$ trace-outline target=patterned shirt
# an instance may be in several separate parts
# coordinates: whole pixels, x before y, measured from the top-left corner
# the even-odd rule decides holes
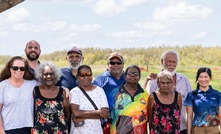
[[[195,94],[194,91],[190,92],[187,97],[184,103],[184,105],[188,106],[193,107],[194,117],[192,124],[194,126],[210,126],[217,125],[218,108],[221,106],[221,93],[218,91],[212,88],[212,86],[209,86],[209,89],[205,92],[199,89]]]
[[[153,119],[150,122],[150,134],[179,134],[180,128],[180,104],[178,100],[178,93],[176,90],[173,103],[169,104],[165,104],[161,103],[157,96],[155,92],[153,94],[155,102],[152,108],[152,115]]]
[[[178,73],[176,73],[176,91],[180,93],[182,95],[182,99],[183,103],[186,98],[187,94],[191,91],[192,91],[192,89],[189,81],[187,77],[182,74]],[[182,130],[187,129],[186,122],[187,122],[186,113],[186,108],[183,104],[181,114],[181,121],[180,128],[181,132]],[[154,80],[150,80],[147,85],[146,89],[148,92],[150,94],[157,90],[157,83],[155,78]]]
[[[66,134],[68,133],[68,129],[67,122],[64,109],[63,102],[63,90],[64,89],[60,88],[58,93],[56,97],[54,98],[46,98],[43,96],[42,95],[39,89],[39,86],[36,86],[35,89],[34,88],[36,94],[34,98],[35,100],[35,112],[34,126],[32,130],[31,134]]]
[[[111,134],[131,133],[136,134],[146,134],[147,132],[147,123],[148,119],[147,115],[148,95],[146,91],[142,89],[140,85],[138,86],[138,90],[136,91],[134,96],[131,96],[125,89],[123,85],[122,86],[117,88],[113,90],[111,94],[113,99],[114,99],[114,102],[112,102],[111,117],[113,119],[111,127]]]

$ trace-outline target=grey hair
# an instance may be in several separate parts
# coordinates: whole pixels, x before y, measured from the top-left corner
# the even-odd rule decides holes
[[[167,50],[163,52],[161,58],[161,60],[165,61],[167,55],[169,54],[176,55],[177,60],[177,64],[180,58],[178,52],[175,50]],[[162,65],[162,62],[161,63]]]
[[[161,78],[165,78],[171,81],[172,82],[173,82],[173,78],[172,74],[168,71],[164,71],[166,70],[159,72],[157,75],[157,83],[161,81],[160,80]]]
[[[54,73],[54,77],[55,77],[54,81],[55,85],[59,80],[61,76],[61,72],[59,68],[54,64],[53,65],[52,61],[46,61],[42,63],[35,69],[35,74],[37,79],[40,80],[41,84],[42,82],[43,76],[42,78],[43,71],[46,66],[49,66],[52,70]]]

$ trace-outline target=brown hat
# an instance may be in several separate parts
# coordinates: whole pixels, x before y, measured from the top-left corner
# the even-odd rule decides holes
[[[118,52],[114,52],[110,54],[108,60],[109,62],[112,58],[116,57],[117,58],[122,62],[124,62],[123,56]]]
[[[68,50],[67,54],[71,53],[72,52],[78,53],[78,54],[82,55],[82,51],[78,48],[74,46],[74,47],[69,50]]]

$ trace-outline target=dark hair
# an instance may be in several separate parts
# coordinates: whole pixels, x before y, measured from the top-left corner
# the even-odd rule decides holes
[[[88,68],[92,74],[92,70],[90,66],[86,65],[82,65],[80,66],[79,67],[77,73],[77,77],[80,73],[81,69],[86,68]]]
[[[141,76],[141,72],[140,68],[136,65],[131,65],[127,67],[125,71],[125,75],[126,75],[128,74],[128,70],[131,68],[136,68],[138,70],[139,76]]]
[[[11,77],[11,74],[10,69],[13,65],[14,61],[19,60],[24,61],[24,63],[26,70],[25,70],[23,78],[26,80],[31,80],[35,79],[35,76],[31,71],[27,61],[23,58],[19,56],[15,56],[13,57],[7,62],[5,66],[2,70],[0,76],[0,82]]]
[[[212,73],[210,68],[206,67],[200,67],[197,72],[195,83],[197,83],[197,86],[195,91],[193,92],[196,93],[197,93],[199,89],[199,85],[200,86],[198,82],[197,82],[200,75],[202,73],[206,72],[212,80]]]

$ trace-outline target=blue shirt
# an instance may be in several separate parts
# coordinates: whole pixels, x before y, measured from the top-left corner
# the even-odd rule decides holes
[[[218,109],[220,105],[221,107],[221,93],[218,91],[212,88],[212,86],[209,86],[209,89],[205,92],[199,89],[196,94],[194,91],[189,92],[186,99],[184,102],[184,106],[188,106],[193,108],[194,115],[195,113],[192,123],[193,126],[211,126],[209,125],[213,122],[210,122],[216,120],[216,119],[218,115]]]
[[[106,69],[106,71],[98,76],[94,79],[93,84],[103,88],[107,97],[109,105],[110,107],[110,97],[111,99],[110,95],[111,91],[117,87],[119,87],[121,85],[125,82],[124,73],[122,75],[120,78],[121,79],[118,79],[112,75],[111,74],[108,69],[107,71]]]
[[[74,76],[69,68],[62,68],[61,71],[61,77],[59,81],[58,81],[56,85],[59,86],[63,86],[69,89],[70,90],[79,85],[78,82],[77,78]]]

